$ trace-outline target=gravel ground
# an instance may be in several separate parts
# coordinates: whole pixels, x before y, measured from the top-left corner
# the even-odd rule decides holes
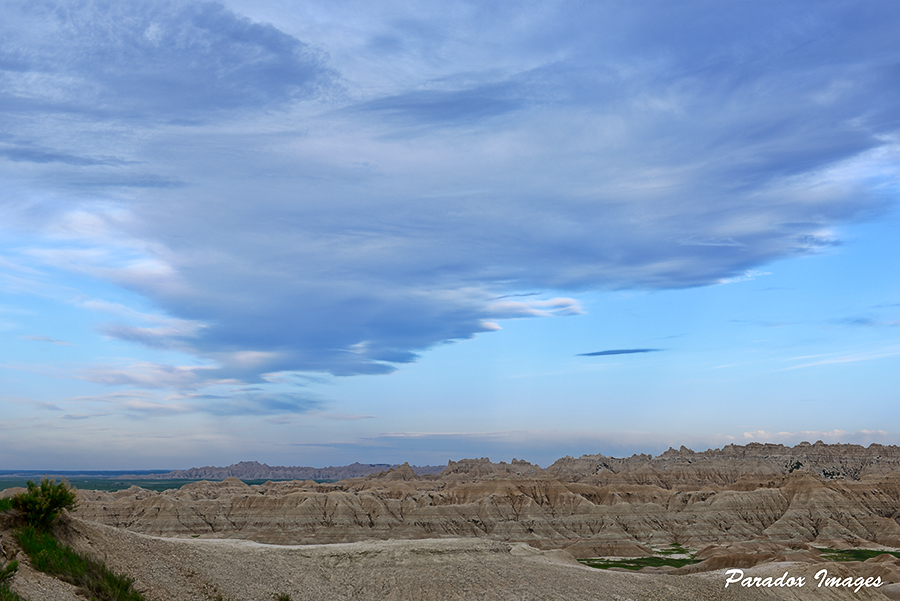
[[[13,589],[20,595],[31,601],[85,601],[85,597],[77,595],[76,587],[34,570],[24,562],[22,557],[19,557],[20,565],[13,582]]]

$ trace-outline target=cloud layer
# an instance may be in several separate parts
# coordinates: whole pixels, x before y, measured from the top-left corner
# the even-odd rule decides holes
[[[254,23],[214,3],[184,2],[60,2],[10,3],[6,6],[2,60],[4,85],[0,106],[5,113],[67,115],[96,122],[117,119],[142,121],[207,120],[223,110],[265,108],[323,93],[333,75],[309,46],[268,24]],[[98,161],[25,150],[18,155],[19,160],[58,161],[87,166]]]
[[[503,8],[461,3],[442,28],[429,7],[412,7],[407,19],[372,18],[363,36],[304,40],[212,2],[7,3],[0,40],[0,177],[6,183],[0,213],[21,239],[7,260],[33,269],[60,270],[130,289],[153,303],[165,316],[120,315],[101,329],[106,336],[196,356],[204,368],[136,364],[125,371],[97,365],[81,377],[111,385],[197,389],[225,382],[266,382],[266,374],[296,371],[344,375],[388,373],[432,346],[494,330],[503,319],[579,314],[578,292],[601,289],[692,287],[726,282],[775,259],[819,252],[838,243],[836,226],[878,214],[888,202],[879,185],[893,171],[900,112],[900,53],[894,40],[899,18],[891,5],[829,3],[746,7],[698,2],[678,7],[592,5],[575,14],[567,3],[542,5],[511,23]],[[263,396],[252,402],[274,411],[305,410],[306,403]],[[497,35],[480,43],[467,37],[477,21]],[[592,355],[650,352],[656,348],[588,352]],[[533,289],[565,292],[511,297]]]

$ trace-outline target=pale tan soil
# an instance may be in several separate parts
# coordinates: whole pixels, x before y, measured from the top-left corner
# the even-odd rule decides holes
[[[77,595],[76,587],[70,584],[61,581],[33,569],[19,557],[20,565],[14,579],[12,589],[20,595],[31,601],[85,601],[85,597]]]
[[[76,549],[104,559],[113,570],[136,577],[136,587],[154,601],[211,601],[219,596],[228,601],[271,601],[275,594],[288,593],[293,601],[308,600],[324,601],[345,599],[414,601],[419,600],[552,600],[665,601],[870,600],[884,601],[885,597],[874,590],[853,591],[816,589],[811,583],[803,589],[745,589],[734,585],[724,588],[724,571],[680,576],[626,573],[592,569],[580,565],[562,551],[540,552],[526,545],[474,539],[453,539],[402,541],[374,541],[339,544],[295,546],[266,545],[247,541],[172,539],[152,537],[71,518],[57,534]],[[74,588],[37,573],[22,565],[13,587],[32,601],[75,601]],[[785,563],[747,569],[747,574],[780,575],[788,569],[792,575],[805,575],[812,584],[812,574],[824,565],[837,574],[848,569],[833,563],[803,564]]]

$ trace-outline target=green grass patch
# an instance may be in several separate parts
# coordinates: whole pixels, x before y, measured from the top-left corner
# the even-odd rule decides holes
[[[657,551],[658,555],[691,555],[690,550],[677,543],[672,543],[668,549],[661,550]]]
[[[109,570],[103,562],[92,559],[76,552],[66,545],[60,544],[50,533],[42,532],[31,526],[24,526],[15,533],[18,543],[30,559],[34,568],[79,587],[88,598],[97,601],[146,601],[143,595],[133,589],[133,579],[126,576],[116,574]]]
[[[19,565],[18,561],[10,561],[0,572],[0,601],[27,601],[21,597],[10,589],[9,588],[9,581],[15,574]]]
[[[0,513],[8,511],[12,509],[13,505],[12,497],[7,497],[5,498],[0,498]]]
[[[669,566],[677,568],[697,563],[701,560],[694,559],[694,553],[680,544],[674,543],[666,549],[656,551],[654,555],[646,557],[605,559],[601,558],[587,558],[577,560],[583,564],[598,569],[621,568],[632,570],[639,570],[645,567],[658,567]],[[688,557],[672,557],[675,555],[684,555]]]
[[[17,571],[19,565],[18,561],[12,561],[5,566],[0,572],[0,584],[7,584],[7,581],[12,578]]]
[[[16,593],[10,589],[5,584],[0,586],[0,601],[28,601]]]
[[[587,566],[601,569],[618,568],[623,568],[631,570],[639,570],[645,567],[656,567],[669,566],[678,568],[698,562],[698,560],[687,558],[673,558],[669,557],[649,556],[651,557],[611,559],[593,558],[577,560]]]
[[[884,554],[888,554],[900,558],[900,552],[894,551],[886,551],[866,549],[849,549],[843,550],[824,548],[817,549],[822,553],[822,558],[831,561],[864,561],[878,556]]]

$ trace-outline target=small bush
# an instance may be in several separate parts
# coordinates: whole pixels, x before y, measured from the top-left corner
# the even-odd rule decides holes
[[[278,594],[274,595],[274,597],[275,601],[291,601],[291,597],[290,595],[285,593],[280,593],[282,594]]]
[[[32,480],[27,482],[27,492],[12,496],[12,507],[20,512],[25,523],[41,531],[49,531],[62,510],[65,509],[74,511],[77,507],[77,498],[75,494],[70,488],[67,480],[56,483],[55,479],[45,478],[38,487]]]
[[[0,513],[8,511],[13,508],[12,499],[13,498],[8,497],[4,498],[0,498]]]

